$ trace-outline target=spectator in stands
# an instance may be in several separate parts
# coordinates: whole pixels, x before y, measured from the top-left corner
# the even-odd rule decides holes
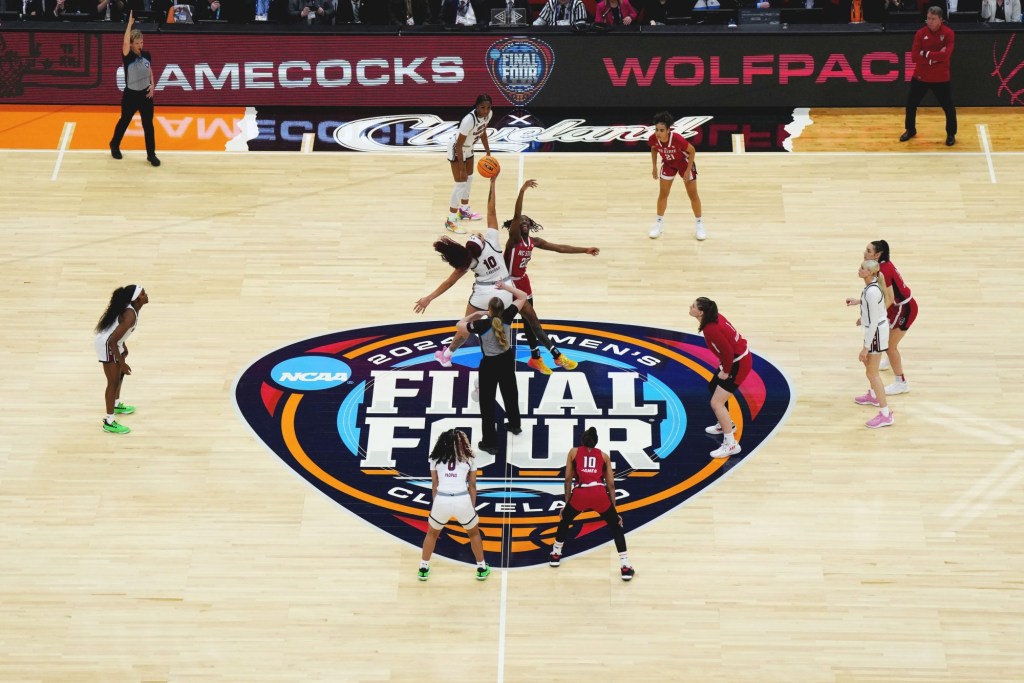
[[[335,24],[355,24],[362,23],[362,0],[338,0],[337,9],[335,20]]]
[[[588,22],[589,18],[586,8],[582,0],[547,0],[538,17],[533,24],[537,26],[559,26],[574,25]]]
[[[982,0],[981,11],[981,18],[986,21],[997,22],[1021,22],[1021,0]]]
[[[394,25],[421,25],[425,23],[429,14],[429,8],[426,0],[387,0],[388,19],[387,23]]]
[[[667,23],[668,0],[648,0],[644,7],[644,22],[650,25],[663,25]]]
[[[119,22],[124,20],[127,12],[127,5],[125,0],[98,0],[93,18],[97,20],[103,20]]]
[[[292,21],[302,23],[328,25],[332,24],[336,13],[336,0],[289,0],[289,15]]]
[[[46,10],[43,0],[19,0],[23,19],[27,21],[42,21],[46,19]]]
[[[91,8],[86,4],[86,0],[55,0],[51,14],[51,18],[61,19],[66,15],[71,15],[86,14],[90,13]]]
[[[206,20],[227,20],[227,7],[222,5],[221,0],[192,0],[195,7],[195,18]]]
[[[917,31],[913,40],[911,54],[915,67],[907,99],[905,118],[905,131],[899,138],[902,143],[916,136],[916,109],[930,89],[944,110],[946,121],[946,146],[954,146],[957,130],[957,118],[951,92],[950,60],[954,50],[954,32],[943,22],[943,10],[936,5],[928,8],[926,26]]]
[[[630,0],[603,0],[597,5],[595,19],[595,23],[600,23],[610,25],[629,25],[636,21],[638,14],[630,3]]]
[[[474,26],[480,23],[487,23],[490,17],[484,17],[487,12],[486,6],[480,6],[473,3],[469,0],[443,0],[442,11],[442,22],[449,25]]]

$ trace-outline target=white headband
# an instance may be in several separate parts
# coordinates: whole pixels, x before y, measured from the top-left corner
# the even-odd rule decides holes
[[[136,285],[131,298],[130,301],[134,302],[141,294],[143,290],[143,286]]]

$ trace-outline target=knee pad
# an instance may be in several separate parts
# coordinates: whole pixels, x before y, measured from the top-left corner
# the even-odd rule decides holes
[[[465,200],[469,199],[471,188],[473,181],[474,175],[468,175],[466,182],[462,184],[463,186],[463,193],[461,198]]]

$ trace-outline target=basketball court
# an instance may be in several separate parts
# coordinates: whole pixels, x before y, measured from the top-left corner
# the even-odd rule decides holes
[[[687,309],[696,296],[708,296],[789,384],[793,403],[770,435],[710,486],[636,530],[624,511],[634,581],[623,584],[611,542],[552,567],[496,567],[487,582],[474,581],[472,566],[435,556],[430,581],[416,581],[419,549],[341,506],[294,472],[258,439],[235,405],[236,381],[257,360],[293,343],[341,332],[430,322],[449,327],[462,316],[470,285],[464,280],[417,317],[412,306],[451,272],[430,247],[443,230],[452,177],[441,155],[346,154],[243,151],[245,109],[189,110],[157,107],[158,170],[147,165],[136,121],[116,162],[106,149],[117,108],[15,107],[0,112],[0,156],[10,192],[0,211],[6,344],[0,360],[5,415],[0,443],[0,679],[51,681],[874,681],[1019,681],[1024,679],[1024,600],[1021,596],[1024,484],[1019,291],[1024,283],[1024,222],[1021,209],[1024,147],[1016,109],[961,109],[958,145],[945,149],[941,110],[921,110],[916,139],[900,145],[900,110],[812,110],[790,153],[697,153],[708,240],[697,243],[684,188],[674,187],[661,239],[647,239],[657,193],[648,154],[504,154],[497,187],[499,218],[509,218],[521,180],[538,179],[525,204],[550,242],[601,247],[600,257],[535,252],[530,268],[539,316],[562,325],[696,333]],[[851,400],[865,389],[856,309],[843,304],[863,288],[856,271],[867,241],[884,238],[920,305],[920,316],[900,346],[912,392],[890,398],[896,425],[877,431],[863,427],[874,413]],[[139,412],[123,418],[132,434],[117,436],[101,431],[104,379],[92,352],[92,331],[115,286],[141,283],[151,296],[129,345],[132,370],[122,394]],[[699,405],[689,413],[691,429],[714,421]],[[484,210],[487,183],[475,180],[472,206]]]

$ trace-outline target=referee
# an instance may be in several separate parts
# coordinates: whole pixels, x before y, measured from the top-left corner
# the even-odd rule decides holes
[[[515,372],[516,366],[516,352],[511,343],[511,323],[527,301],[527,294],[511,285],[507,280],[495,284],[498,289],[509,291],[515,299],[507,308],[499,297],[493,297],[488,304],[488,311],[475,311],[464,318],[456,325],[461,333],[467,335],[471,332],[480,336],[482,355],[479,370],[479,404],[482,423],[482,441],[477,444],[480,449],[493,455],[497,455],[496,390],[500,388],[508,421],[505,428],[513,434],[521,434],[521,422],[518,391]]]
[[[113,137],[109,143],[111,154],[114,159],[121,159],[120,143],[135,113],[140,112],[147,153],[147,160],[155,167],[160,165],[160,161],[155,154],[155,136],[153,123],[154,109],[153,98],[155,89],[150,54],[142,50],[144,41],[141,30],[133,29],[134,18],[130,12],[124,37],[122,52],[125,78],[125,85],[121,106],[121,117],[116,125]]]

